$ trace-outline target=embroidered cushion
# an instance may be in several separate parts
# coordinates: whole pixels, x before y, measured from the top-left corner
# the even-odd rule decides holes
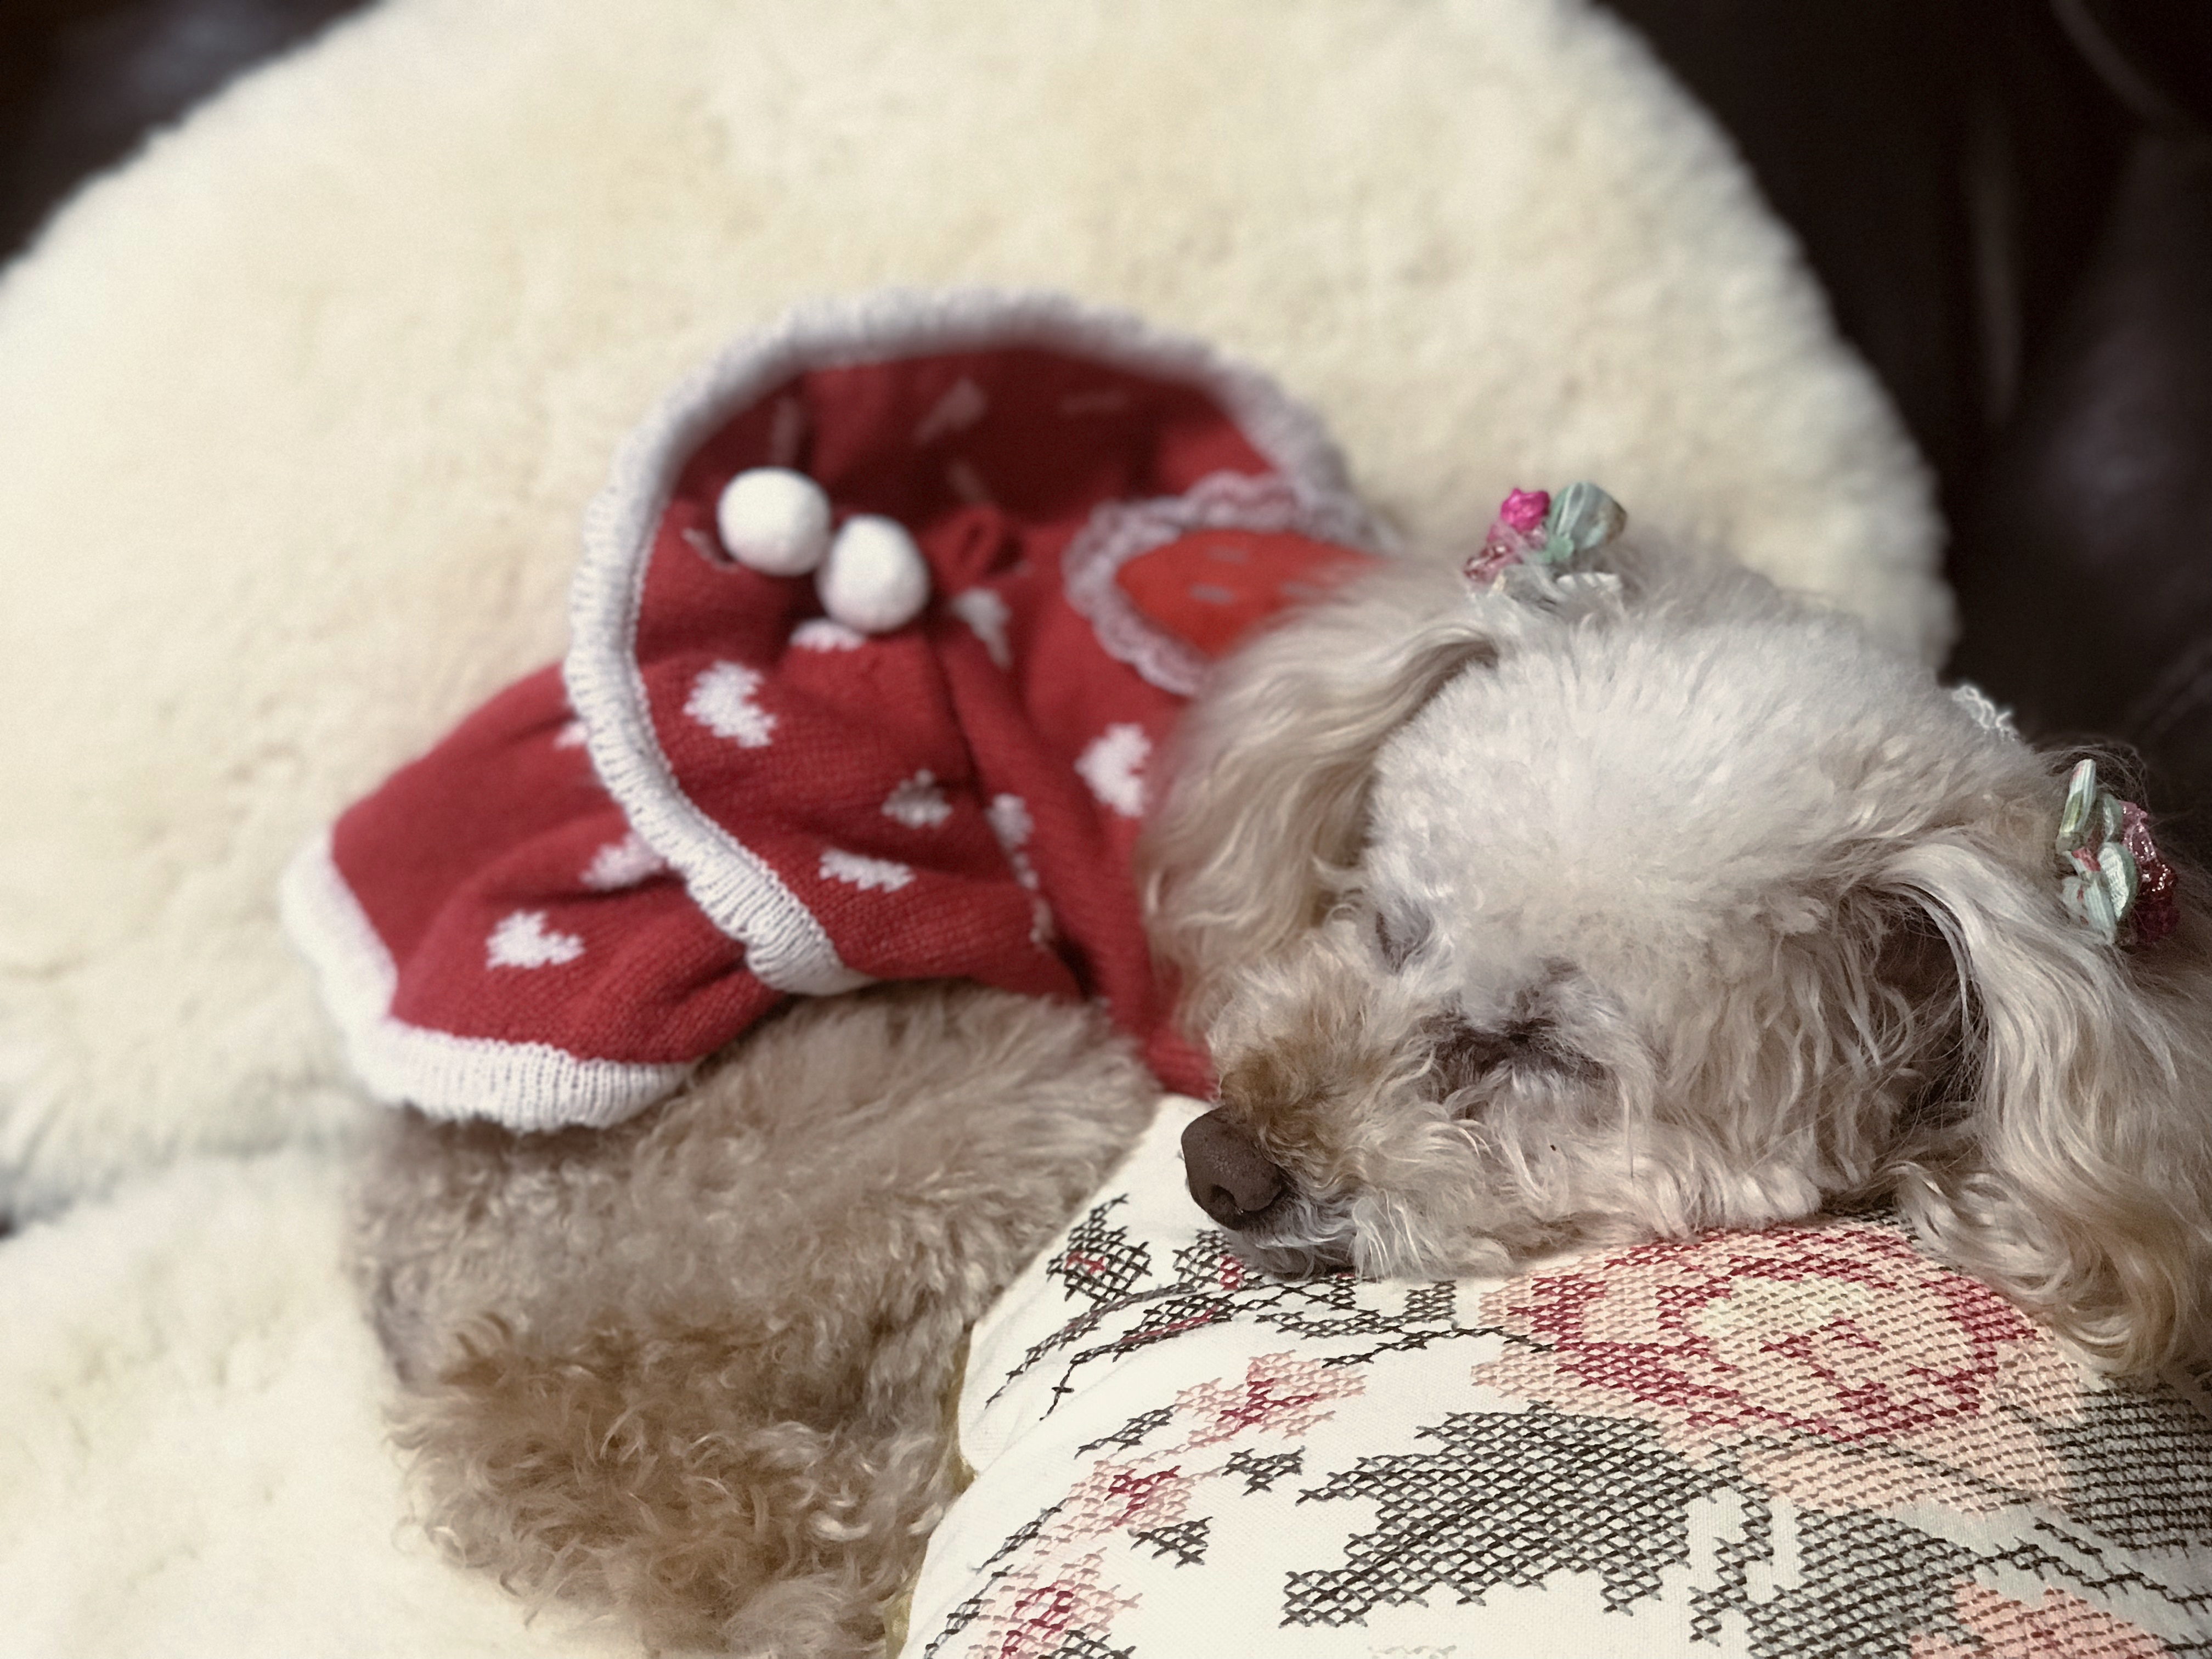
[[[976,1477],[933,1537],[903,1652],[918,1659],[1292,1659],[1378,1656],[2000,1656],[2116,1659],[2212,1652],[2212,1425],[2201,1376],[2142,1388],[2099,1387],[2005,1300],[1926,1257],[1896,1223],[1881,1216],[1619,1249],[1497,1281],[1364,1284],[1345,1275],[1290,1283],[1249,1273],[1183,1192],[1177,1139],[1196,1107],[1171,1099],[1128,1164],[977,1328],[959,1407],[961,1447]]]

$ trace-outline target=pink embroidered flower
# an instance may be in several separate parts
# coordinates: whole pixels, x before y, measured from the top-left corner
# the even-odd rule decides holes
[[[959,1653],[969,1659],[1040,1659],[1062,1650],[1068,1638],[1103,1639],[1120,1613],[1137,1606],[1137,1600],[1108,1580],[1105,1553],[1138,1534],[1173,1526],[1186,1519],[1194,1481],[1177,1467],[1146,1468],[1143,1460],[1130,1463],[1102,1460],[1085,1468],[1077,1483],[1006,1558],[964,1634]]]
[[[1981,1641],[1971,1650],[1948,1638],[1923,1634],[1912,1638],[1910,1659],[2048,1659],[2056,1655],[2069,1659],[2170,1659],[2171,1649],[2152,1635],[2057,1587],[2045,1588],[2039,1605],[2030,1606],[1972,1582],[1954,1586],[1958,1617]]]
[[[1065,1565],[1049,1577],[1025,1577],[1017,1571],[999,1581],[969,1626],[963,1654],[994,1659],[1040,1659],[1064,1650],[1069,1636],[1100,1638],[1110,1629],[1116,1614],[1136,1605],[1135,1599],[1119,1595],[1101,1583],[1102,1556],[1095,1553]]]
[[[1197,1424],[1183,1444],[1193,1448],[1220,1443],[1261,1429],[1284,1436],[1300,1434],[1332,1415],[1328,1403],[1362,1393],[1364,1385],[1357,1376],[1342,1368],[1329,1368],[1318,1359],[1286,1353],[1256,1357],[1249,1361],[1241,1386],[1219,1381],[1200,1383],[1181,1392],[1175,1401],[1178,1411],[1197,1419]]]
[[[1057,1548],[1082,1545],[1116,1533],[1132,1533],[1176,1524],[1185,1518],[1194,1481],[1177,1467],[1147,1468],[1141,1462],[1126,1463],[1103,1460],[1091,1465],[1049,1518],[1042,1522],[1038,1540]]]
[[[1812,1508],[1887,1510],[1929,1501],[1972,1514],[2060,1492],[2066,1476],[2033,1425],[2078,1417],[2081,1385],[2072,1367],[2020,1312],[1985,1286],[1924,1259],[1897,1232],[1843,1223],[1654,1243],[1510,1283],[1485,1298],[1485,1314],[1527,1344],[1474,1370],[1477,1382],[1571,1413],[1648,1420],[1674,1450],[1698,1462],[1730,1449],[1747,1473]]]

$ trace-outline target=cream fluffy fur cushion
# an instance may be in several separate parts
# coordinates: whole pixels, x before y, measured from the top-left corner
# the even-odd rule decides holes
[[[186,1157],[338,1140],[357,1107],[304,972],[277,935],[272,889],[300,838],[501,684],[557,654],[579,516],[624,430],[685,368],[797,299],[898,283],[1040,284],[1132,307],[1269,368],[1332,422],[1369,497],[1419,538],[1465,538],[1512,483],[1599,477],[1650,527],[1714,542],[1791,585],[1826,593],[1931,656],[1948,635],[1928,479],[1725,145],[1624,29],[1571,0],[1350,6],[1328,0],[1036,5],[1034,0],[396,0],[223,96],[78,199],[0,285],[0,705],[8,710],[0,807],[0,1206],[34,1217]],[[85,1266],[61,1322],[12,1327],[0,1399],[0,1648],[114,1599],[104,1546],[52,1517],[114,1505],[188,1577],[219,1530],[270,1576],[208,1577],[202,1594],[330,1613],[341,1580],[293,1565],[386,1547],[397,1510],[314,1522],[286,1480],[137,1455],[146,1399],[169,1399],[177,1442],[313,1458],[373,1432],[372,1357],[334,1323],[330,1179],[311,1158],[194,1162],[0,1246],[12,1295]],[[230,1361],[266,1306],[298,1340],[265,1357],[314,1380],[327,1438],[295,1412],[260,1413]],[[371,1443],[348,1450],[347,1492],[376,1508],[397,1491]],[[422,1561],[416,1593],[483,1614],[483,1589]],[[347,1651],[415,1651],[364,1605],[346,1616]],[[139,1637],[103,1627],[100,1652],[190,1650],[185,1625]],[[160,1388],[176,1343],[196,1344],[200,1389]],[[230,1216],[221,1237],[180,1218]]]
[[[81,198],[0,291],[1,702],[9,717],[0,805],[0,1199],[39,1211],[185,1148],[266,1146],[332,1122],[345,1095],[328,1031],[273,921],[274,875],[299,838],[499,684],[558,654],[578,519],[620,435],[690,364],[797,299],[898,282],[1037,283],[1133,307],[1271,368],[1332,422],[1371,499],[1421,536],[1468,537],[1513,482],[1597,477],[1647,526],[1711,538],[1789,582],[1834,594],[1895,637],[1934,651],[1947,627],[1926,481],[1865,373],[1837,346],[1813,289],[1724,146],[1622,29],[1578,4],[1516,0],[1358,7],[1313,0],[1103,6],[963,0],[933,4],[419,0],[389,6],[233,91]]]

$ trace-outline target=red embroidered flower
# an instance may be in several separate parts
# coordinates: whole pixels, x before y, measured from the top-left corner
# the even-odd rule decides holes
[[[1109,1629],[1116,1614],[1136,1605],[1133,1599],[1118,1594],[1101,1583],[1102,1556],[1093,1553],[1063,1565],[1054,1576],[1032,1581],[1015,1575],[998,1582],[970,1626],[973,1634],[963,1652],[1000,1659],[1041,1659],[1066,1650],[1069,1636],[1095,1638]]]
[[[1177,1410],[1198,1420],[1186,1443],[1192,1447],[1208,1445],[1261,1430],[1287,1437],[1298,1435],[1332,1415],[1330,1402],[1362,1393],[1364,1386],[1358,1376],[1342,1369],[1332,1369],[1318,1358],[1282,1353],[1254,1357],[1240,1385],[1218,1380],[1194,1385],[1176,1395]]]
[[[1944,1638],[1924,1634],[1912,1638],[1910,1659],[2045,1659],[2049,1656],[2067,1656],[2069,1659],[2168,1659],[2172,1650],[2149,1633],[2059,1588],[2047,1586],[2038,1606],[2014,1601],[1984,1586],[1968,1581],[1954,1587],[1960,1621],[1982,1639],[1971,1650]]]
[[[2066,1477],[2033,1425],[2079,1415],[2081,1385],[2070,1364],[2017,1310],[1984,1285],[1925,1259],[1898,1233],[1864,1224],[1834,1224],[1656,1243],[1510,1283],[1485,1298],[1485,1313],[1528,1344],[1475,1370],[1477,1382],[1573,1413],[1639,1419],[1656,1425],[1668,1445],[1698,1462],[1731,1448],[1746,1471],[1801,1502],[1821,1509],[1889,1510],[1926,1501],[1973,1513],[2058,1493]]]

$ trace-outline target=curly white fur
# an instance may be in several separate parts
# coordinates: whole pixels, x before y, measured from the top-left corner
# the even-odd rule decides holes
[[[1243,653],[1185,726],[1176,778],[1143,854],[1154,926],[1222,1073],[1212,1158],[1194,1151],[1193,1189],[1262,1262],[1290,1269],[1329,1261],[1380,1276],[1485,1269],[1568,1243],[1772,1223],[1889,1194],[1936,1249],[2040,1314],[2105,1366],[2135,1372],[2205,1352],[2212,1325],[2212,966],[2200,888],[2177,934],[2138,953],[2102,945],[2067,916],[2051,864],[2064,775],[2056,759],[1982,726],[1922,668],[1743,573],[1627,554],[1624,595],[1466,592],[1454,571],[1394,570]]]

